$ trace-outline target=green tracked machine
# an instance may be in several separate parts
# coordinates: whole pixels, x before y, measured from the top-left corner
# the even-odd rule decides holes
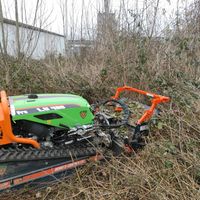
[[[93,126],[94,116],[91,111],[90,106],[86,100],[79,96],[70,94],[66,95],[62,94],[43,94],[35,95],[31,94],[33,95],[28,95],[9,97],[10,107],[11,105],[12,125],[14,134],[19,134],[25,137],[28,135],[32,137],[36,137],[36,140],[39,140],[42,145],[48,145],[52,145],[52,143],[59,143],[59,138],[64,134],[66,138],[66,130],[74,130],[73,128],[83,127],[86,128]]]
[[[0,191],[21,185],[28,182],[38,181],[45,178],[47,179],[61,175],[74,168],[85,164],[90,161],[101,160],[105,156],[107,151],[112,151],[117,154],[125,151],[130,153],[145,145],[143,138],[148,131],[148,122],[155,112],[156,107],[159,103],[168,102],[170,98],[147,92],[130,87],[124,86],[117,89],[115,95],[109,99],[100,103],[91,106],[85,99],[79,96],[70,94],[32,94],[7,97],[5,91],[0,91]],[[133,125],[128,124],[132,113],[124,102],[120,98],[120,93],[124,91],[130,91],[145,95],[151,98],[151,105],[145,111],[141,118]],[[122,126],[127,126],[132,129],[130,137],[121,135],[118,128]],[[118,114],[116,115],[110,114],[110,111]]]

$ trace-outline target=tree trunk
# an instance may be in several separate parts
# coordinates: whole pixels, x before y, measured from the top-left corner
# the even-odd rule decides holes
[[[16,20],[15,18],[16,22],[16,50],[18,60],[20,57],[20,40],[19,36],[20,38],[19,31],[19,27],[18,12],[18,4],[17,0],[15,0],[15,16]]]
[[[2,41],[3,47],[2,48],[3,52],[1,53],[5,53],[3,54],[7,55],[7,47],[6,42],[4,29],[3,18],[2,4],[1,0],[0,1],[0,23],[2,35]]]

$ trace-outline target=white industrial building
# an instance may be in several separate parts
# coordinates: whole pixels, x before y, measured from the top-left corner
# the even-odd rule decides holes
[[[74,53],[79,53],[81,47],[88,47],[92,45],[94,41],[88,40],[67,40],[67,50],[65,46],[65,40],[66,42],[64,35],[52,32],[36,27],[27,24],[21,23],[19,23],[20,46],[20,52],[26,56],[27,57],[31,57],[35,59],[39,59],[43,58],[47,55],[53,54],[56,55],[60,55],[58,54],[65,55],[67,51],[68,55],[70,55]],[[6,19],[4,18],[3,22],[3,26],[5,35],[6,43],[7,53],[12,56],[16,56],[17,55],[16,48],[16,23],[14,20]],[[0,38],[1,46],[3,45],[2,40],[2,31],[0,27]]]
[[[39,28],[29,25],[23,23],[19,23],[20,46],[20,52],[24,54],[29,57],[29,56],[36,59],[44,58],[47,54],[55,53],[56,54],[60,54],[64,55],[65,53],[65,40],[64,35],[59,34],[52,32]],[[16,43],[15,45],[16,39],[16,22],[12,20],[8,19],[4,19],[3,22],[5,36],[7,49],[7,53],[12,56],[16,56]],[[2,43],[2,32],[0,29],[0,33],[1,45]]]

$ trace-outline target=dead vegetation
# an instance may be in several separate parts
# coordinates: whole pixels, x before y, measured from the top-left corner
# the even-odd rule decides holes
[[[1,67],[2,86],[11,94],[37,92],[74,92],[84,96],[91,102],[100,99],[108,97],[113,93],[116,86],[125,84],[160,93],[172,97],[171,103],[162,108],[164,111],[159,127],[154,127],[148,139],[148,145],[142,150],[131,157],[123,156],[119,158],[112,158],[107,162],[92,164],[76,170],[74,175],[42,190],[35,191],[30,189],[20,190],[15,193],[4,194],[0,199],[9,199],[13,198],[18,199],[136,199],[199,199],[200,193],[200,139],[199,112],[200,114],[199,85],[199,64],[193,65],[194,60],[198,59],[199,49],[194,50],[197,53],[190,55],[190,50],[181,49],[181,53],[177,55],[175,52],[180,50],[180,44],[185,38],[179,39],[179,42],[156,42],[156,46],[152,41],[140,40],[137,38],[126,38],[121,41],[122,45],[127,45],[124,51],[115,49],[111,51],[110,49],[106,52],[90,52],[86,58],[79,57],[71,60],[63,58],[53,58],[43,61],[27,61],[19,62],[10,58],[7,61],[10,70],[9,76],[5,76],[5,68]],[[6,86],[6,78],[9,78],[10,82]],[[139,46],[140,42],[144,44]],[[188,55],[187,59],[184,57]]]
[[[92,102],[98,99],[109,97],[113,94],[114,88],[125,84],[169,96],[173,99],[169,104],[162,108],[163,112],[160,125],[151,129],[151,133],[147,140],[147,146],[136,154],[131,156],[112,157],[109,161],[87,165],[76,170],[75,174],[47,188],[36,191],[28,188],[14,193],[2,194],[1,199],[67,199],[119,199],[148,200],[189,199],[196,200],[200,199],[200,104],[200,59],[200,40],[196,28],[194,35],[190,20],[182,32],[176,33],[169,38],[164,39],[146,38],[131,33],[127,36],[120,36],[103,48],[98,45],[81,55],[69,58],[51,56],[41,61],[27,60],[18,61],[12,58],[0,59],[0,66],[1,88],[6,89],[9,94],[14,94],[36,92],[70,92],[80,94]],[[196,11],[192,17],[200,17]],[[133,96],[135,98],[143,100],[140,96]]]

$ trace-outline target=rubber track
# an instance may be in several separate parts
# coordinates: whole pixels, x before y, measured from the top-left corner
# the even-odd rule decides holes
[[[78,145],[69,145],[53,147],[53,148],[47,147],[39,149],[35,149],[31,147],[27,148],[14,148],[0,149],[0,163],[15,162],[31,161],[38,160],[46,160],[64,158],[71,158],[69,159],[76,158],[85,156],[89,156],[96,155],[96,151],[95,148],[88,144],[84,144]]]

